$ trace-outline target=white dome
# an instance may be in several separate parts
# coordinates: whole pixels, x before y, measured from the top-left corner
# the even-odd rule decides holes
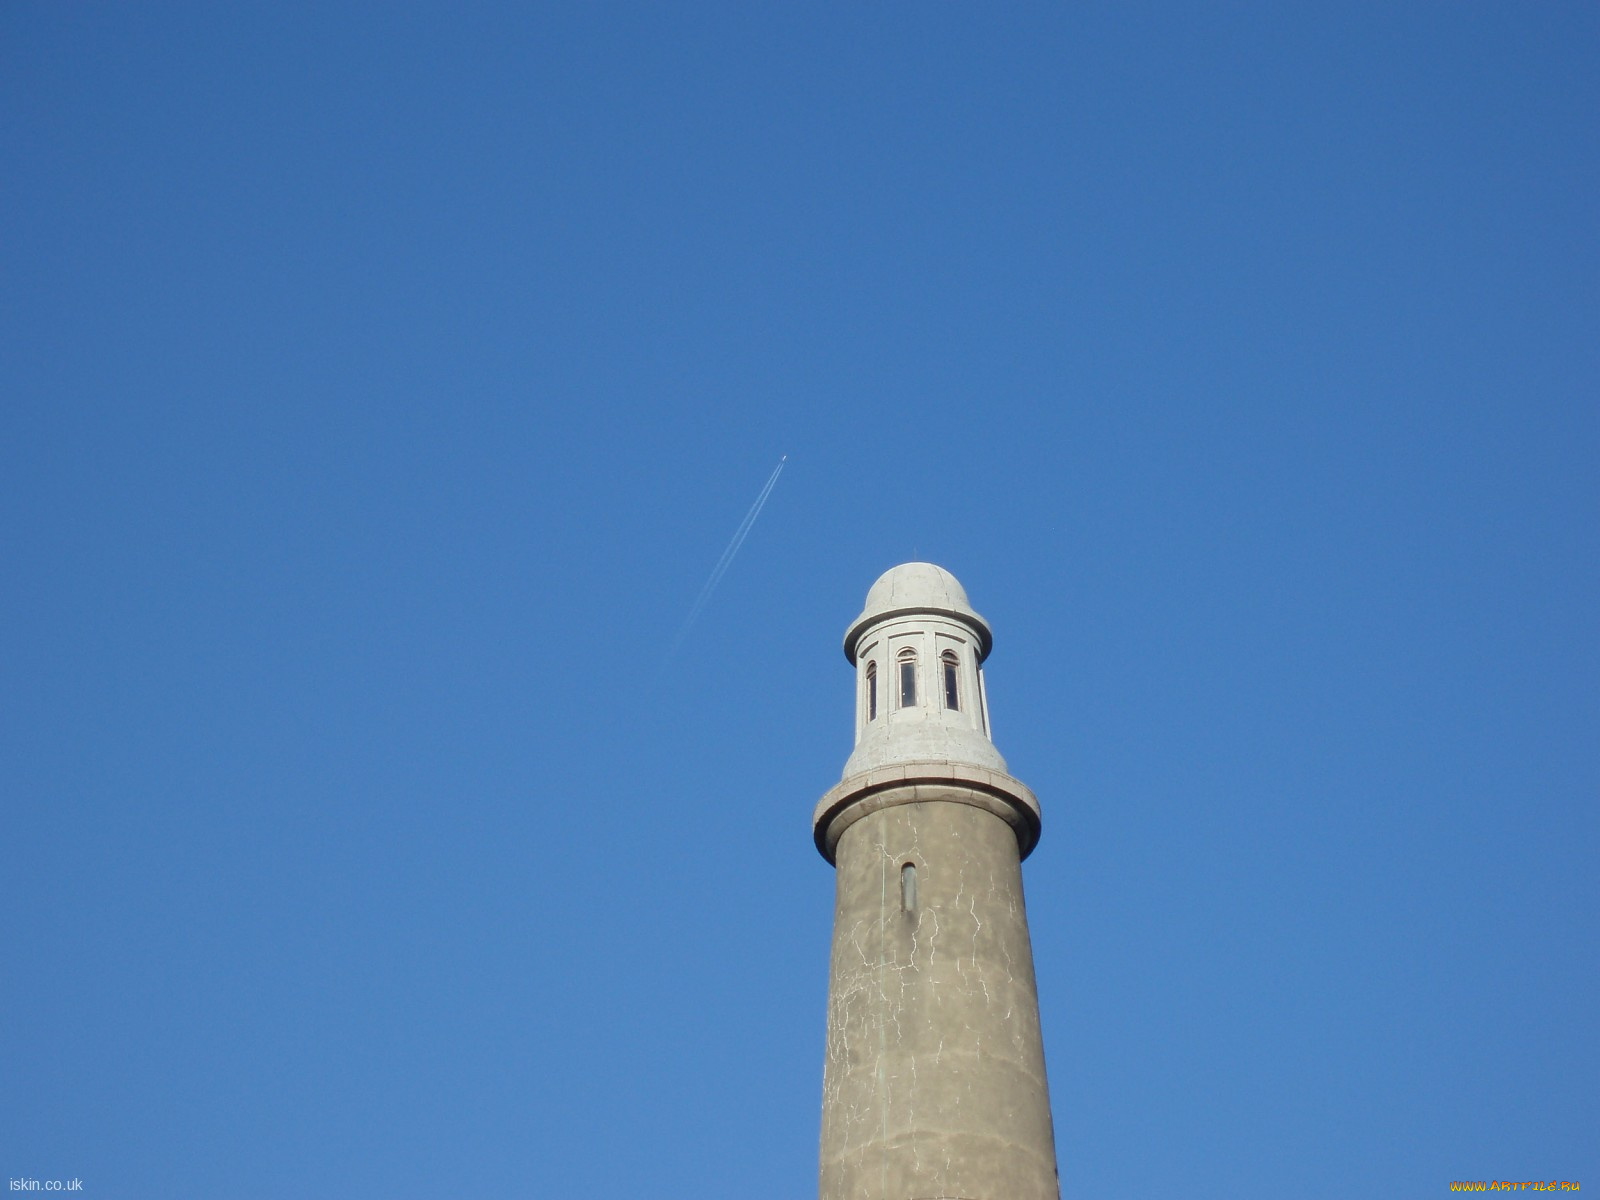
[[[845,637],[844,648],[847,657],[854,664],[857,641],[869,626],[893,615],[916,613],[935,613],[951,616],[972,628],[978,639],[980,659],[987,656],[992,644],[992,635],[987,622],[972,608],[964,588],[950,572],[932,563],[912,562],[895,566],[881,575],[869,590],[863,611],[852,623]]]

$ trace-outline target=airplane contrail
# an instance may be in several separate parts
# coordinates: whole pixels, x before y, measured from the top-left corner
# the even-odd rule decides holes
[[[668,658],[676,653],[695,623],[753,527],[774,487],[788,458],[784,455],[741,522],[723,553],[717,562],[668,651]]]

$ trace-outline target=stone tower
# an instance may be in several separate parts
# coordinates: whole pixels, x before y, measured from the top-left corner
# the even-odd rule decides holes
[[[1057,1200],[1059,1190],[1035,982],[1019,865],[1040,837],[1040,811],[1032,791],[1011,776],[991,739],[981,665],[991,649],[991,631],[953,575],[930,563],[907,563],[879,577],[845,637],[844,652],[856,670],[856,743],[839,783],[822,797],[814,815],[815,844],[837,871],[821,1139],[820,1200]]]

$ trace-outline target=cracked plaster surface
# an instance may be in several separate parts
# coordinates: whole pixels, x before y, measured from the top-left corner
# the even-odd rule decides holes
[[[1060,1194],[1016,833],[1000,816],[968,803],[911,802],[878,809],[849,825],[840,836],[823,1105],[821,1200],[1055,1200]],[[917,867],[916,905],[908,912],[902,898],[901,869],[908,861]]]

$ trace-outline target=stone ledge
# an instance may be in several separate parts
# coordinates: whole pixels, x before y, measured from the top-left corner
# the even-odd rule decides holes
[[[831,864],[835,862],[835,850],[845,829],[872,812],[902,804],[937,801],[968,804],[989,811],[1006,821],[1016,834],[1020,859],[1025,859],[1038,842],[1041,830],[1041,813],[1036,797],[1026,785],[1006,774],[970,764],[944,761],[923,761],[880,767],[846,778],[825,793],[813,813],[814,839],[820,854]]]

